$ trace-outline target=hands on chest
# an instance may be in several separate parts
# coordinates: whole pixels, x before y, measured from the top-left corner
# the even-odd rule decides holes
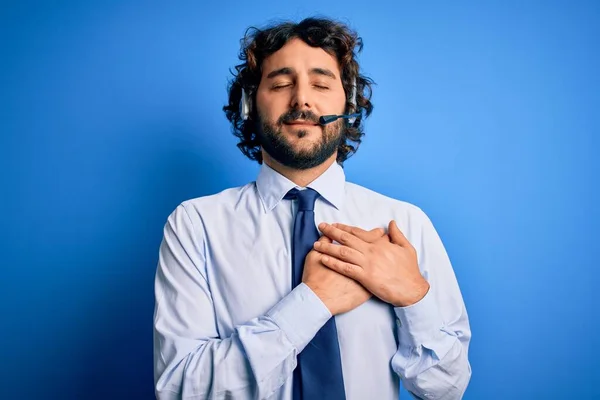
[[[332,224],[321,223],[318,229],[323,233],[305,259],[303,282],[314,291],[334,315],[340,314],[354,309],[366,301],[373,295],[396,307],[404,307],[412,305],[422,299],[429,290],[429,284],[422,276],[418,266],[416,250],[401,232],[394,221],[390,221],[387,232],[380,228],[366,231],[358,227],[341,224]]]

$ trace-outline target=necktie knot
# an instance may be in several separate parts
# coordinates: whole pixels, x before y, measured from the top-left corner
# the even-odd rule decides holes
[[[316,200],[320,195],[314,189],[308,188],[304,190],[299,190],[293,187],[284,197],[284,199],[298,199],[298,211],[314,211],[314,207]]]

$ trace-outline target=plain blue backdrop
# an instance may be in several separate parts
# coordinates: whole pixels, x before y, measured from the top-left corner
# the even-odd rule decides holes
[[[346,163],[347,179],[419,206],[431,217],[445,244],[457,274],[470,317],[473,335],[470,351],[473,374],[465,399],[589,399],[600,396],[600,390],[592,381],[600,379],[598,325],[598,224],[600,72],[600,1],[388,2],[350,0],[311,4],[276,1],[202,3],[198,2],[3,2],[0,11],[0,164],[2,217],[0,239],[0,399],[122,399],[153,398],[152,351],[153,282],[162,229],[168,215],[181,201],[254,181],[259,166],[241,155],[222,111],[230,69],[238,62],[239,41],[247,27],[281,19],[299,19],[316,14],[338,18],[357,30],[366,43],[360,58],[363,71],[375,80],[374,113],[366,122],[366,137],[357,154]]]

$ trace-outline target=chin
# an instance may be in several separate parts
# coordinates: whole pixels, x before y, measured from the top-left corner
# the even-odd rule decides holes
[[[322,132],[320,128],[318,126],[310,125],[286,125],[286,131],[287,131],[294,135],[298,136],[302,134],[304,135],[302,136],[309,136],[309,135]]]

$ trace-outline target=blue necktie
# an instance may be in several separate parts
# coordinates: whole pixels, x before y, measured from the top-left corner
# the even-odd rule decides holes
[[[294,371],[294,377],[293,396],[294,400],[313,400],[317,399],[338,400],[345,400],[345,395],[340,355],[335,318],[330,318],[305,348],[298,356],[298,364]],[[315,190],[309,188],[301,191],[294,188],[288,192],[284,199],[298,199],[298,210],[295,218],[293,236],[292,259],[292,289],[301,283],[305,257],[313,247],[314,242],[318,240],[320,236],[315,224],[314,204],[319,195]]]

